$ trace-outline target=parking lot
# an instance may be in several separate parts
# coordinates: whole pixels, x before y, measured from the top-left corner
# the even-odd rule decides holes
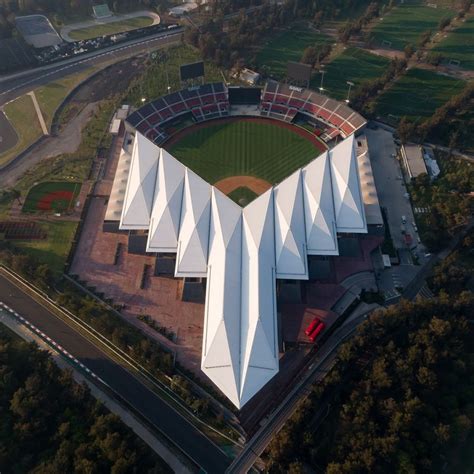
[[[377,281],[380,289],[388,300],[399,295],[399,289],[406,287],[415,276],[421,268],[416,261],[422,265],[426,260],[424,246],[419,242],[413,212],[397,156],[397,152],[392,133],[380,128],[375,130],[367,128],[366,133],[369,146],[372,167],[380,205],[385,209],[388,224],[394,247],[397,249],[400,264],[382,271],[378,275]],[[411,236],[412,241],[411,245],[407,246],[402,230]]]
[[[409,233],[413,240],[413,245],[417,244],[418,235],[414,226],[414,218],[412,208],[403,178],[399,163],[396,157],[397,150],[391,133],[382,129],[372,130],[367,128],[366,133],[369,145],[371,161],[378,195],[381,206],[386,209],[386,213],[390,231],[394,246],[398,249],[405,249],[407,248],[402,231],[402,223],[408,235]]]

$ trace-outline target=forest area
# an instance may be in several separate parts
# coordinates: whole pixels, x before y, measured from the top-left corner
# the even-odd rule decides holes
[[[314,386],[311,394],[271,443],[266,455],[272,473],[302,473],[308,467],[332,474],[360,472],[389,473],[442,472],[459,474],[472,472],[474,465],[474,400],[474,331],[472,317],[474,313],[474,294],[467,290],[474,283],[472,267],[472,233],[464,239],[458,250],[436,268],[429,284],[437,296],[431,300],[403,301],[399,305],[371,314],[352,339],[341,348],[338,362],[322,385]]]
[[[91,395],[87,386],[78,384],[73,378],[71,372],[61,370],[53,361],[48,352],[39,350],[35,344],[22,341],[2,326],[0,330],[0,471],[4,474],[26,472],[45,473],[72,472],[97,473],[101,472],[122,473],[162,473],[171,472],[170,468],[124,424]]]

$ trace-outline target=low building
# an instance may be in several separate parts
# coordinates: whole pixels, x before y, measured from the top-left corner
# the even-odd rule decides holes
[[[254,85],[258,84],[260,78],[260,74],[247,68],[244,68],[240,73],[239,78],[244,82],[245,82],[250,85]]]
[[[173,17],[181,17],[186,14],[189,13],[194,10],[198,7],[198,4],[194,2],[187,2],[182,4],[175,7],[169,9],[169,15]]]
[[[411,179],[415,178],[423,174],[427,174],[427,170],[425,162],[423,158],[423,150],[420,145],[406,144],[401,147],[401,152],[405,168],[408,174]]]

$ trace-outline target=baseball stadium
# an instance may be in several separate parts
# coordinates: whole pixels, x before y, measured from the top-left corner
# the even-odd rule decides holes
[[[368,149],[363,133],[366,120],[349,106],[307,88],[270,81],[262,87],[230,86],[222,82],[186,86],[134,109],[126,106],[121,110],[123,119],[115,128],[113,167],[105,171],[111,185],[101,190],[100,200],[91,202],[71,272],[122,306],[125,317],[130,320],[144,313],[176,336],[163,343],[176,352],[178,362],[204,380],[203,373],[240,410],[255,410],[274,386],[287,386],[307,358],[361,291],[375,288],[371,256],[383,239],[383,223],[372,174]]]

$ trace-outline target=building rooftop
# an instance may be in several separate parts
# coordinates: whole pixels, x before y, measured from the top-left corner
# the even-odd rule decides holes
[[[301,280],[308,278],[307,255],[338,255],[337,233],[367,233],[367,226],[361,189],[354,136],[348,138],[258,197],[243,209],[168,153],[137,132],[133,146],[130,169],[119,228],[126,230],[148,229],[147,252],[172,252],[177,254],[175,272],[176,277],[207,277],[201,369],[239,409],[248,401],[279,371],[279,359],[276,302],[276,278]]]

